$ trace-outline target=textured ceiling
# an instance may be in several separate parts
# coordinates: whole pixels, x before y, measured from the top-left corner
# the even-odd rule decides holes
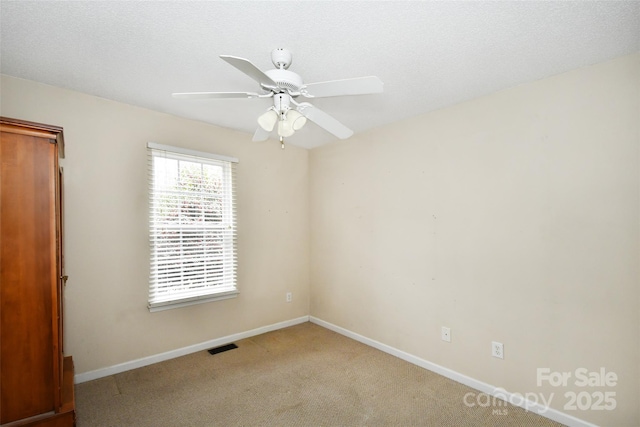
[[[208,91],[258,91],[257,83],[217,57],[222,54],[246,57],[263,70],[271,69],[270,51],[285,46],[294,54],[290,70],[300,74],[306,83],[371,75],[376,75],[385,83],[383,94],[318,99],[311,102],[353,129],[356,133],[524,83],[640,50],[640,2],[593,1],[499,2],[344,2],[332,1],[136,2],[30,2],[0,1],[0,69],[2,73],[248,132],[248,140],[256,127],[256,118],[271,104],[269,99],[193,100],[172,99],[171,92]],[[289,139],[289,143],[309,148],[337,139],[311,123]]]

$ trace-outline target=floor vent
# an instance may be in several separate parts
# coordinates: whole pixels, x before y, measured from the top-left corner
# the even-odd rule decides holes
[[[232,344],[229,344],[214,348],[208,350],[208,352],[212,355],[238,348],[234,343],[230,343]]]

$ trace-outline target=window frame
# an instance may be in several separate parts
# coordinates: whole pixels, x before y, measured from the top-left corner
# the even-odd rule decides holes
[[[235,209],[235,168],[239,159],[205,152],[148,142],[147,147],[148,158],[149,204],[148,210],[149,214],[150,270],[149,278],[148,309],[153,312],[237,297],[239,293],[236,270],[237,258],[237,221]],[[183,223],[158,225],[156,214],[154,196],[172,193],[180,196],[180,202],[185,200],[187,192],[164,189],[156,186],[155,177],[156,158],[164,158],[222,167],[222,200],[221,219],[219,225],[209,224],[204,221],[198,223],[200,227]],[[215,234],[215,230],[219,228],[222,242],[222,253],[213,259],[220,262],[221,279],[219,285],[203,285],[207,289],[198,290],[199,285],[191,288],[187,285],[183,290],[171,295],[158,296],[160,285],[168,283],[167,275],[161,282],[159,271],[163,265],[158,262],[158,255],[164,254],[160,244],[159,230],[171,228],[178,231],[180,242],[179,253],[183,255],[185,248],[184,230],[199,230],[203,240]],[[196,263],[203,262],[201,269],[206,277],[206,248],[203,253],[196,252]],[[180,255],[179,270],[182,278],[187,270]],[[213,290],[214,286],[220,286],[219,290]],[[177,272],[174,266],[171,272]],[[184,280],[180,278],[180,283],[184,284]],[[195,265],[191,265],[191,273]]]

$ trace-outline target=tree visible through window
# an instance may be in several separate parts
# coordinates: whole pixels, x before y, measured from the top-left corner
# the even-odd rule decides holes
[[[196,153],[207,157],[196,156],[186,150],[170,151],[165,146],[149,143],[151,173],[150,186],[150,218],[151,264],[149,306],[152,310],[230,297],[237,294],[236,275],[234,180],[234,159],[224,160],[205,153]]]

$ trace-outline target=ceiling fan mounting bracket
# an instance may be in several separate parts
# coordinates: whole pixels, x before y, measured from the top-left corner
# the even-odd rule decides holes
[[[271,58],[272,62],[276,68],[281,69],[288,69],[292,62],[292,55],[290,51],[284,48],[276,48],[271,53]]]

